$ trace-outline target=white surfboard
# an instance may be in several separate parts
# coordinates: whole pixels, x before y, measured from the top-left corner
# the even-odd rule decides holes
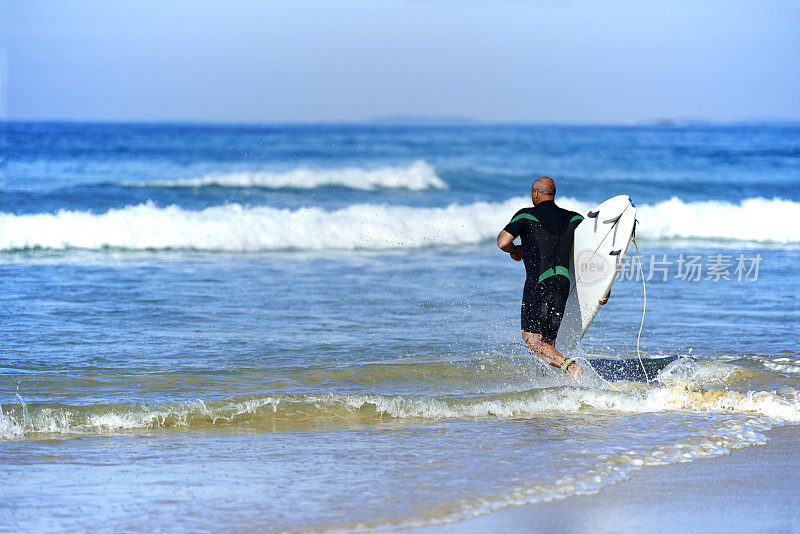
[[[574,347],[586,332],[600,308],[599,300],[607,295],[616,277],[634,232],[636,209],[628,195],[618,195],[602,203],[587,213],[583,222],[579,224],[575,232],[573,254],[570,269],[571,289],[556,341],[569,348]]]

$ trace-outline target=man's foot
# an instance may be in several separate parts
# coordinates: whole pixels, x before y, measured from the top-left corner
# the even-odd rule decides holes
[[[583,372],[583,368],[579,365],[573,361],[567,369],[568,374],[575,380],[577,381]]]

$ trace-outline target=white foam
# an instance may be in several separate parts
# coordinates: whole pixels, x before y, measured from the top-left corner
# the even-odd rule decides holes
[[[693,239],[719,239],[741,241],[783,243],[800,243],[800,203],[782,199],[748,198],[737,204],[720,201],[685,202],[673,197],[672,199],[652,205],[637,206],[637,219],[642,223],[637,226],[637,233],[643,237],[654,239],[684,238]]]
[[[99,433],[163,427],[190,427],[195,424],[235,423],[237,416],[259,414],[264,417],[291,417],[301,413],[306,421],[338,420],[349,414],[383,416],[401,419],[424,419],[523,418],[549,412],[576,412],[588,409],[604,412],[640,413],[679,410],[737,413],[766,417],[777,422],[800,423],[800,398],[796,390],[790,389],[781,392],[753,391],[744,394],[732,391],[707,391],[695,388],[690,384],[678,381],[673,385],[644,389],[633,386],[619,391],[567,387],[538,389],[516,393],[472,398],[439,398],[427,396],[332,394],[257,397],[240,401],[225,401],[209,407],[201,400],[186,404],[167,406],[113,407],[29,407],[23,402],[11,409],[0,407],[0,438],[19,439],[31,433]]]
[[[766,368],[777,373],[788,375],[800,375],[800,358],[778,357],[758,356],[754,358],[761,363]]]
[[[60,211],[54,214],[0,215],[0,250],[81,248],[88,249],[116,248],[131,249],[185,249],[235,251],[281,250],[297,248],[310,249],[383,249],[478,243],[493,235],[523,203],[518,199],[500,203],[480,202],[464,206],[454,205],[441,208],[417,208],[402,206],[361,204],[334,211],[313,207],[294,210],[265,207],[246,208],[234,203],[195,211],[174,207],[159,208],[150,202],[121,209],[113,209],[103,214],[79,211]]]
[[[550,411],[573,412],[589,408],[600,411],[614,411],[634,413],[641,413],[680,409],[699,411],[729,412],[767,416],[777,420],[795,423],[800,422],[800,399],[790,394],[781,395],[770,392],[754,392],[746,393],[694,390],[685,384],[656,388],[643,391],[632,390],[618,391],[564,388],[546,389],[532,395],[520,395],[516,398],[501,397],[475,402],[463,402],[449,403],[439,399],[418,397],[353,396],[341,401],[353,410],[372,404],[378,413],[400,418],[422,418],[429,419],[495,417],[504,418],[528,416]]]
[[[0,215],[0,250],[45,249],[92,249],[115,248],[136,250],[171,249],[230,251],[264,251],[302,249],[377,250],[481,243],[494,238],[517,210],[529,204],[529,199],[518,197],[501,202],[476,202],[472,204],[427,208],[382,204],[358,204],[334,211],[313,207],[294,210],[269,207],[244,207],[238,204],[228,204],[195,211],[173,206],[160,208],[151,202],[95,214],[91,212],[62,210],[52,214]],[[674,199],[656,205],[639,207],[638,237],[661,239],[672,237],[705,239],[714,236],[720,239],[788,243],[800,243],[800,225],[792,223],[800,214],[800,203],[781,200],[750,199],[737,206],[715,201],[687,203]],[[594,205],[563,196],[558,201],[563,207],[584,213]]]
[[[681,357],[664,368],[658,375],[656,380],[665,385],[672,386],[690,383],[704,387],[724,385],[732,379],[746,372],[745,368],[712,359],[702,359],[697,361],[692,359]]]
[[[368,169],[353,167],[334,169],[317,169],[304,167],[285,172],[248,172],[209,174],[204,176],[184,179],[128,183],[123,185],[143,187],[199,187],[212,185],[226,187],[255,187],[271,189],[310,189],[328,186],[339,186],[361,190],[375,190],[381,188],[419,191],[429,189],[448,189],[448,184],[438,177],[433,166],[421,159],[409,165]]]

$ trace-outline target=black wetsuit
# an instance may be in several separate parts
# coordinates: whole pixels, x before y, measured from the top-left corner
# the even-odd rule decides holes
[[[542,338],[554,340],[557,335],[570,289],[569,267],[573,246],[574,231],[583,218],[580,214],[560,208],[552,201],[544,201],[533,207],[524,208],[517,212],[504,229],[515,237],[521,236],[523,258],[527,275],[523,293],[521,317],[522,331],[541,334]]]

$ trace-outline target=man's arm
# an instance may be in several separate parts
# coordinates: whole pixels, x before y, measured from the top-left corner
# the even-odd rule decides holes
[[[497,244],[500,249],[510,254],[512,259],[519,262],[522,258],[522,253],[521,248],[513,243],[515,236],[503,229],[498,236],[497,240]]]

